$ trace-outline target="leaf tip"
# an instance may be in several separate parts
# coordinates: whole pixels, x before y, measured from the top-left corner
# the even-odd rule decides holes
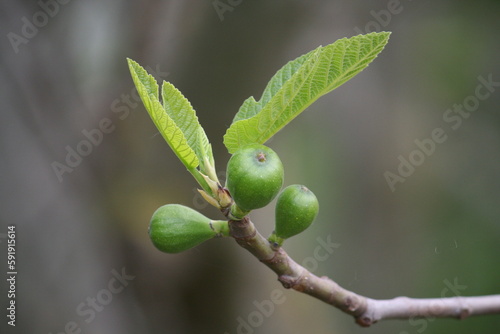
[[[138,63],[133,60],[132,59],[127,57],[127,59],[126,57],[127,63],[128,65],[131,70],[135,67],[138,66]]]

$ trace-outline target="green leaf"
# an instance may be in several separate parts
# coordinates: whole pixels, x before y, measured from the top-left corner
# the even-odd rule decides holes
[[[233,123],[238,121],[240,120],[247,119],[255,115],[261,110],[261,106],[260,101],[258,103],[253,96],[250,96],[250,97],[246,99],[235,116],[233,120]]]
[[[251,143],[264,143],[321,96],[340,86],[368,66],[384,48],[389,38],[390,32],[381,32],[341,39],[327,46],[318,48],[284,66],[271,80],[266,88],[260,101],[256,101],[252,98],[247,99],[236,116],[234,122],[227,131],[224,137],[224,143],[230,153],[234,153],[238,148]]]
[[[146,70],[143,68],[136,62],[128,58],[127,59],[128,65],[134,82],[141,98],[148,112],[152,107],[149,95],[153,95],[156,100],[158,100],[158,86],[156,81],[152,75],[148,74]]]
[[[198,167],[199,161],[194,150],[190,146],[184,134],[174,121],[165,111],[159,100],[152,100],[153,108],[150,112],[150,115],[154,123],[171,148],[185,166],[189,169]]]
[[[190,103],[182,94],[179,90],[170,83],[164,81],[162,85],[162,94],[163,106],[166,112],[183,133],[189,146],[195,153],[200,164],[200,168],[203,173],[209,175],[211,171],[210,168],[213,167],[213,161],[212,148],[206,135],[198,120],[195,111]]]
[[[161,134],[174,152],[189,171],[199,166],[199,161],[195,152],[189,143],[183,131],[172,118],[159,101],[158,90],[158,86],[154,77],[150,75],[137,63],[131,59],[127,59],[130,71],[137,90],[151,118]],[[177,105],[182,106],[181,101],[176,103],[172,103],[173,107]]]
[[[291,77],[316,50],[312,51],[289,62],[284,66],[271,78],[264,91],[261,98],[257,103],[253,96],[246,99],[233,119],[233,123],[240,120],[247,119],[254,116],[261,110],[263,105],[267,104],[272,97],[276,94],[286,81],[288,81]]]

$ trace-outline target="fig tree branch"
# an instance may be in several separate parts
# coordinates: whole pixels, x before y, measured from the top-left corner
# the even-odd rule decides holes
[[[362,326],[367,327],[381,320],[390,319],[407,319],[417,317],[455,318],[462,319],[472,315],[500,314],[500,295],[496,295],[472,297],[460,297],[417,299],[405,297],[398,297],[386,300],[377,300],[362,296],[343,288],[327,276],[319,277],[313,274],[293,260],[281,247],[273,248],[269,241],[260,234],[247,216],[241,220],[229,220],[230,234],[240,246],[247,250],[278,275],[278,279],[286,289],[292,288],[297,291],[307,294],[331,305],[354,317],[356,322]]]

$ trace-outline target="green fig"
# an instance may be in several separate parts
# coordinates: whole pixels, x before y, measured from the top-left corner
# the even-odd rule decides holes
[[[275,212],[275,230],[268,240],[281,246],[284,240],[300,233],[309,227],[317,216],[319,209],[319,204],[317,199],[313,192],[303,185],[290,185],[283,190],[279,195],[277,200]]]
[[[152,217],[149,228],[149,235],[155,247],[164,252],[169,253],[178,253],[196,246],[207,240],[217,236],[228,236],[229,232],[228,221],[217,221],[211,220],[200,213],[190,208],[176,204],[169,204],[163,206],[156,210]]]
[[[277,154],[271,148],[258,144],[251,144],[243,147],[236,152],[230,159],[227,166],[227,179],[226,186],[236,204],[236,208],[232,207],[232,213],[236,213],[240,218],[252,210],[264,207],[274,199],[282,187],[284,176],[283,165]]]

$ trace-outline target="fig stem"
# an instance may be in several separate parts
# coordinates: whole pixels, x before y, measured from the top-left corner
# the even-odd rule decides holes
[[[462,319],[471,315],[500,314],[500,295],[495,295],[471,297],[452,297],[419,299],[404,297],[398,297],[386,300],[373,299],[359,295],[342,287],[327,276],[318,277],[294,261],[285,251],[282,247],[274,248],[257,230],[248,217],[229,221],[229,232],[239,245],[248,251],[278,275],[278,279],[286,289],[291,288],[323,301],[354,317],[359,326],[367,327],[381,320],[390,319],[412,319],[416,317],[422,317],[455,318]]]
[[[216,237],[220,237],[224,236],[225,237],[230,236],[229,226],[228,221],[222,220],[213,220],[209,222],[211,227],[217,234]]]
[[[249,211],[245,211],[240,208],[236,203],[233,203],[231,206],[230,212],[228,216],[229,219],[236,220],[240,220],[242,219],[250,213]]]
[[[275,250],[283,245],[285,239],[279,237],[273,232],[268,238],[268,240],[272,248]]]

